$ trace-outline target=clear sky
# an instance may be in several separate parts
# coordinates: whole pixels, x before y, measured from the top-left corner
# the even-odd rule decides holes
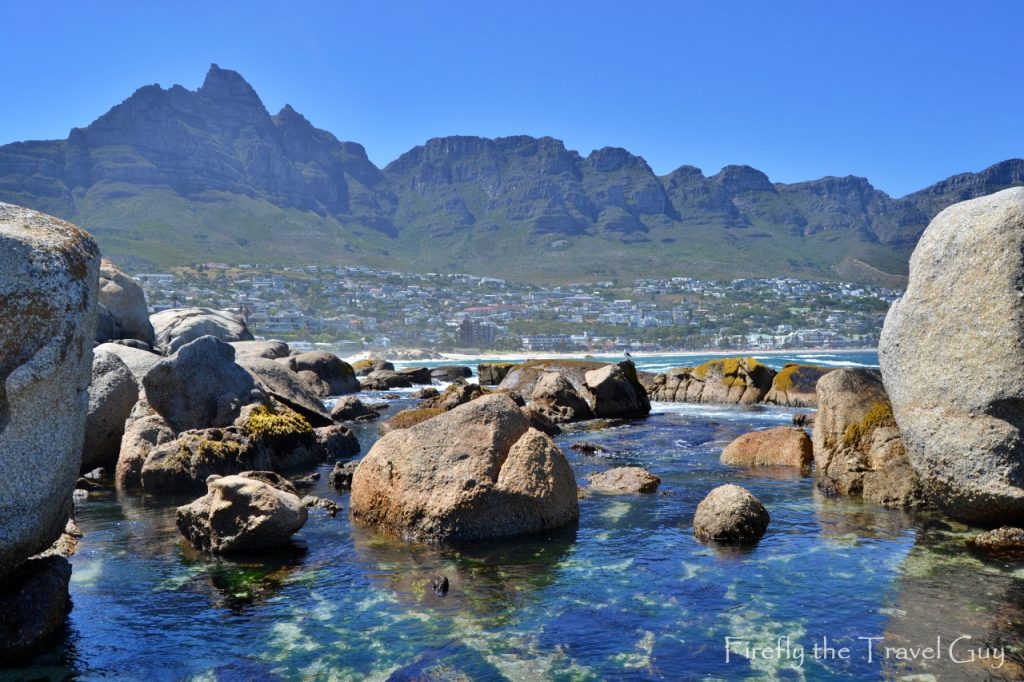
[[[0,72],[0,142],[65,137],[72,126],[84,126],[144,84],[199,86],[210,63],[242,72],[273,114],[287,102],[321,128],[365,146],[371,159],[382,166],[428,138],[447,135],[551,135],[584,154],[603,146],[620,146],[644,157],[659,175],[690,163],[711,174],[727,163],[750,164],[777,181],[790,182],[830,175],[861,175],[896,197],[958,172],[978,170],[1006,158],[1024,156],[1024,87],[1024,2],[847,0],[719,2],[606,0],[355,2],[70,2],[0,0],[4,68]]]

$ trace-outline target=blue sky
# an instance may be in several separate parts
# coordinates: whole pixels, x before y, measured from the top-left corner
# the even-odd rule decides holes
[[[422,2],[62,2],[0,0],[5,67],[0,75],[0,142],[64,137],[73,126],[84,126],[145,83],[198,87],[211,61],[243,73],[272,113],[288,102],[320,128],[365,145],[372,160],[382,166],[426,138],[448,135],[552,135],[584,154],[603,146],[621,146],[644,157],[659,175],[690,163],[710,174],[729,163],[745,163],[764,170],[775,181],[791,182],[829,175],[861,175],[896,197],[958,172],[981,169],[1004,158],[1024,156],[1024,54],[1020,40],[1024,2],[835,2],[530,1]]]

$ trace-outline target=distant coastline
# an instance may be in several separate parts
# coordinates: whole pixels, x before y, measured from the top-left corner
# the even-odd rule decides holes
[[[765,350],[743,349],[723,351],[719,350],[667,351],[643,351],[631,352],[631,357],[644,358],[651,358],[699,356],[718,356],[722,357],[739,356],[769,356],[815,354],[852,354],[877,352],[877,348],[845,348],[841,349],[825,348],[816,348],[781,350]],[[595,357],[599,359],[624,357],[621,352],[588,353],[584,352],[533,352],[529,353],[517,352],[502,353],[493,351],[477,354],[467,354],[442,352],[438,353],[446,360],[461,361],[477,359],[484,360],[522,360]],[[380,354],[387,356],[386,352]]]

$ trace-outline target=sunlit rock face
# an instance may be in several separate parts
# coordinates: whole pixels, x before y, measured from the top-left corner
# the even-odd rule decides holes
[[[910,460],[931,498],[946,512],[958,518],[992,524],[1017,523],[1024,519],[1024,278],[1024,189],[1017,188],[952,206],[938,215],[925,231],[911,259],[909,285],[904,297],[892,305],[882,332],[879,351],[882,374]]]
[[[563,453],[548,436],[530,427],[527,417],[507,394],[494,394],[477,399],[411,427],[392,431],[380,439],[360,463],[353,476],[351,506],[355,520],[416,539],[439,542],[456,542],[517,535],[553,529],[578,520],[576,479]]]
[[[87,406],[96,318],[99,252],[92,238],[76,226],[35,211],[0,203],[0,579],[30,556],[46,549],[61,535],[71,506],[71,495],[79,469]]]

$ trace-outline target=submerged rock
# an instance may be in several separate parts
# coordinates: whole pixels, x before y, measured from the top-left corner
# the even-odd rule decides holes
[[[919,480],[908,459],[899,430],[893,418],[892,408],[878,372],[865,369],[840,369],[825,375],[817,384],[819,409],[813,428],[814,459],[817,477],[830,477],[841,494],[862,496],[868,500],[894,507],[911,507],[924,505],[925,501]]]
[[[177,509],[177,525],[182,534],[198,549],[215,553],[243,552],[275,548],[287,544],[295,533],[302,528],[308,517],[307,509],[296,495],[278,489],[259,480],[238,476],[214,477],[207,481],[208,490],[207,495]]]
[[[234,313],[206,308],[179,308],[161,311],[149,317],[155,332],[155,346],[168,355],[173,354],[186,345],[204,336],[211,336],[223,342],[252,341],[253,337],[243,320]]]
[[[661,479],[642,467],[627,466],[625,467],[617,467],[606,471],[589,474],[587,478],[591,489],[607,493],[620,494],[646,494],[655,492],[660,485]]]
[[[770,429],[743,434],[727,445],[721,454],[720,461],[727,465],[750,467],[767,466],[782,466],[805,467],[810,466],[814,458],[812,441],[803,429],[782,426]]]
[[[553,529],[578,519],[575,477],[563,454],[549,437],[531,428],[517,404],[506,395],[496,394],[477,399],[413,427],[391,432],[380,439],[357,467],[353,478],[351,508],[355,520],[420,540],[457,542],[515,535]]]
[[[72,496],[78,474],[87,411],[93,340],[95,332],[99,252],[91,237],[76,226],[41,213],[0,202],[0,581],[29,557],[47,549],[61,535],[71,509]]]
[[[737,485],[727,484],[714,489],[698,504],[693,523],[694,536],[701,541],[713,541],[720,544],[754,544],[762,538],[770,522],[770,515],[762,503],[747,490]]]
[[[1014,188],[952,206],[939,213],[924,232],[911,257],[909,282],[905,295],[891,306],[880,337],[879,354],[882,373],[909,458],[929,497],[947,514],[964,520],[987,524],[1024,522],[1024,336],[1024,188]]]
[[[1024,528],[1004,526],[978,535],[970,541],[974,547],[992,551],[1011,551],[1024,554]]]

